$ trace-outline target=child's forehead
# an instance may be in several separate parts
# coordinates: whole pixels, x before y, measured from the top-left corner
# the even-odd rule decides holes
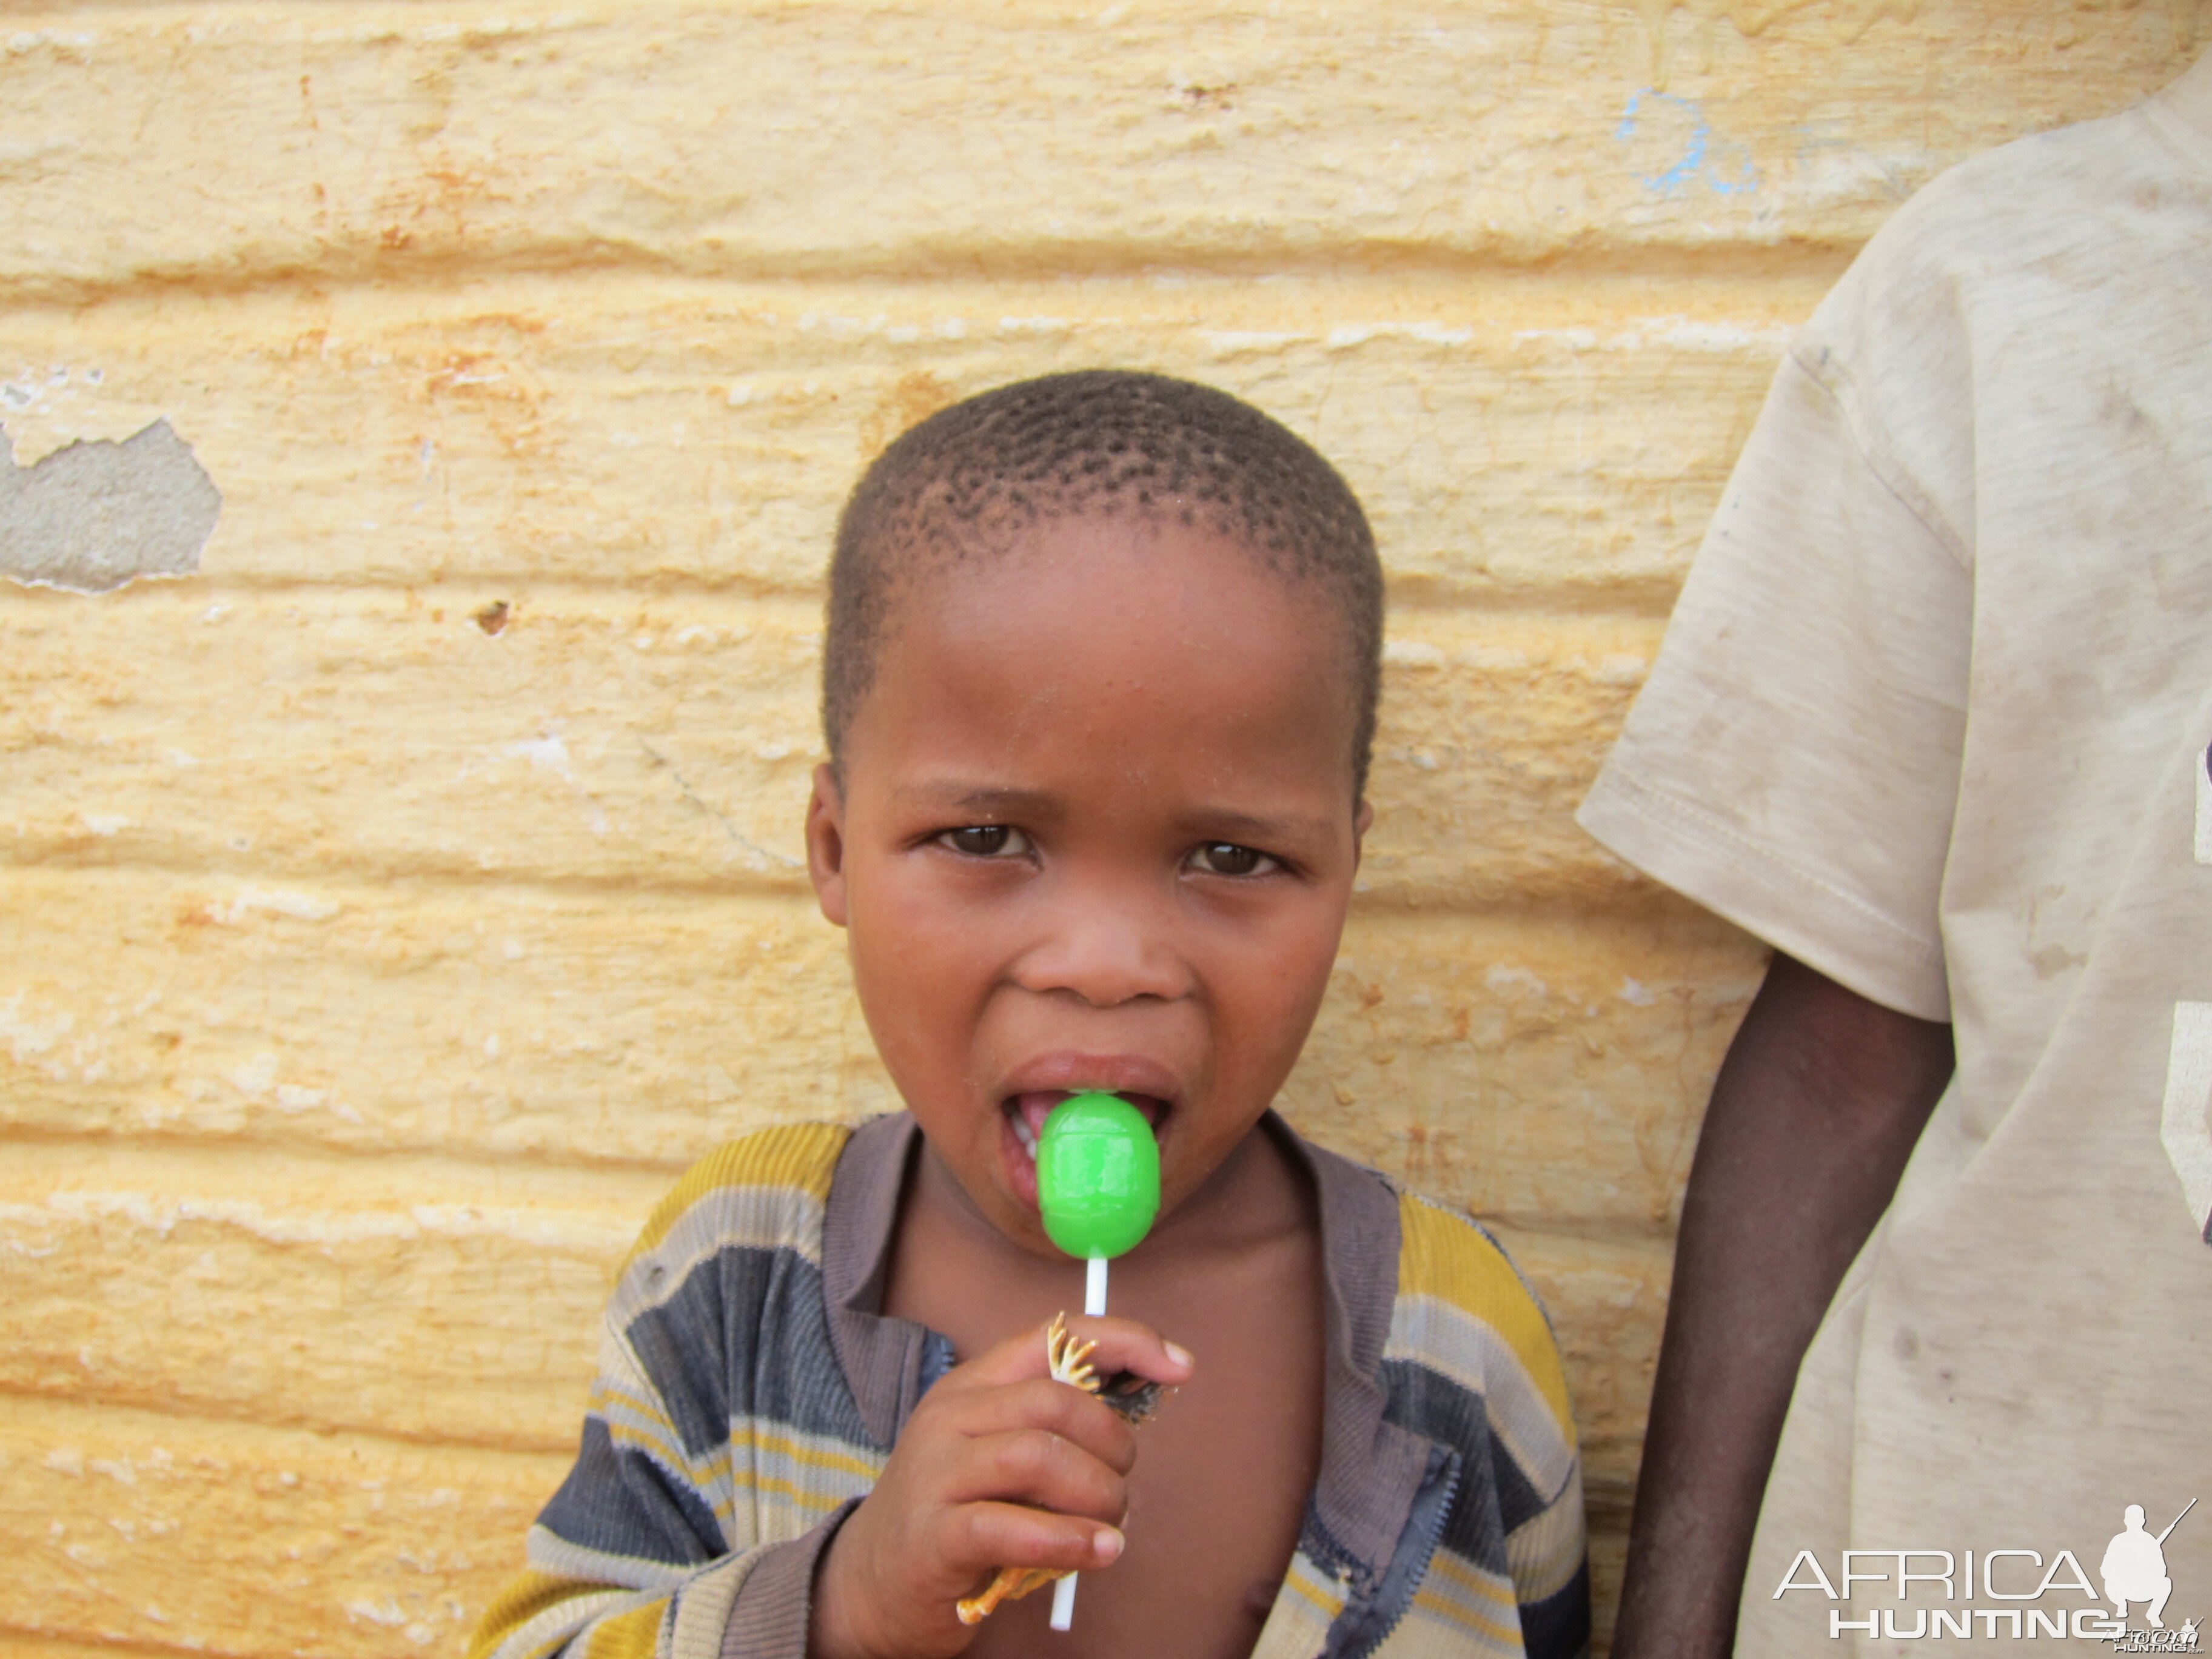
[[[998,650],[1116,645],[1126,650],[1150,646],[1163,666],[1200,665],[1208,646],[1255,644],[1292,650],[1317,669],[1346,626],[1329,586],[1291,568],[1224,527],[1170,513],[1140,514],[1098,509],[1053,516],[965,546],[918,553],[905,579],[893,585],[884,618],[885,638],[909,637],[914,649],[941,649],[982,632]]]
[[[1167,728],[1196,726],[1249,761],[1267,749],[1311,750],[1316,720],[1329,737],[1324,752],[1350,751],[1356,671],[1341,625],[1320,585],[1279,572],[1235,539],[1176,523],[1142,525],[1112,515],[1078,515],[1037,526],[1017,544],[942,563],[905,587],[881,635],[878,697],[893,718],[874,722],[909,745],[951,746],[969,731],[980,744],[1115,734],[1127,753],[1150,747]]]

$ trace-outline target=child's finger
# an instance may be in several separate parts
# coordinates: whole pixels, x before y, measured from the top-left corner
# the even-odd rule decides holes
[[[1121,1553],[1124,1539],[1118,1528],[1094,1521],[1039,1510],[1006,1503],[986,1501],[964,1504],[946,1513],[940,1543],[946,1563],[959,1571],[975,1573],[979,1583],[1002,1566],[1030,1567],[1082,1571],[1109,1566]]]
[[[1076,1341],[1096,1344],[1085,1360],[1100,1377],[1130,1370],[1149,1380],[1174,1387],[1188,1381],[1195,1369],[1190,1353],[1139,1322],[1115,1317],[1070,1317],[1065,1322]],[[1048,1375],[1045,1327],[1006,1340],[962,1369],[976,1382],[987,1385],[1018,1382]]]
[[[1069,1441],[1042,1429],[1024,1429],[972,1437],[961,1443],[949,1468],[945,1496],[954,1503],[988,1500],[1012,1501],[1066,1516],[1119,1524],[1127,1509],[1127,1486],[1122,1476]]]
[[[1064,1439],[1120,1474],[1127,1474],[1134,1463],[1138,1447],[1133,1429],[1122,1417],[1095,1397],[1042,1377],[1019,1382],[969,1389],[946,1404],[942,1421],[951,1431],[973,1437],[1023,1430],[1045,1431]]]

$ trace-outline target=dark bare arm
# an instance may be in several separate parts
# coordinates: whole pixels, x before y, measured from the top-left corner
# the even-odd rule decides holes
[[[1950,1027],[1893,1012],[1778,952],[1717,1076],[1686,1193],[1668,1309],[1632,1522],[1614,1659],[1717,1659],[1729,1653],[1753,1525],[1801,1358],[1849,1264],[1880,1217],[1954,1065]]]

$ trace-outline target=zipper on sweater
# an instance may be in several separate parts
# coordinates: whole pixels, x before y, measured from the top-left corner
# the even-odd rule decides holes
[[[1441,1501],[1437,1504],[1422,1545],[1419,1567],[1401,1604],[1391,1615],[1388,1622],[1358,1650],[1358,1656],[1347,1656],[1347,1659],[1362,1659],[1382,1648],[1403,1619],[1428,1572],[1456,1496],[1461,1477],[1461,1460],[1455,1453],[1449,1455]]]

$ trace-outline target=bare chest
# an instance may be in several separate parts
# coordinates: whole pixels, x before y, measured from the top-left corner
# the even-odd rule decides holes
[[[1232,1285],[1170,1309],[1129,1308],[1189,1348],[1198,1359],[1198,1374],[1138,1431],[1138,1461],[1130,1478],[1126,1553],[1110,1571],[1086,1575],[1079,1587],[1074,1630],[1063,1635],[1048,1631],[1048,1590],[1004,1608],[983,1627],[969,1652],[979,1659],[1018,1655],[1061,1659],[1124,1659],[1133,1652],[1173,1659],[1241,1659],[1251,1650],[1276,1598],[1297,1540],[1320,1459],[1323,1351],[1317,1297],[1291,1294],[1237,1297]]]
[[[1049,1590],[1003,1606],[980,1627],[969,1652],[978,1659],[1245,1659],[1268,1619],[1293,1551],[1320,1463],[1327,1301],[1317,1218],[1310,1190],[1287,1157],[1256,1129],[1219,1189],[1191,1200],[1190,1215],[1233,1218],[1237,1225],[1170,1223],[1113,1267],[1109,1311],[1146,1325],[1192,1352],[1195,1372],[1136,1432],[1121,1559],[1080,1580],[1071,1632],[1049,1631]],[[1056,1312],[1081,1306],[1081,1265],[1013,1257],[945,1202],[928,1202],[928,1182],[917,1178],[921,1197],[904,1207],[884,1293],[884,1311],[942,1332],[964,1359],[1021,1332],[1040,1332]]]

